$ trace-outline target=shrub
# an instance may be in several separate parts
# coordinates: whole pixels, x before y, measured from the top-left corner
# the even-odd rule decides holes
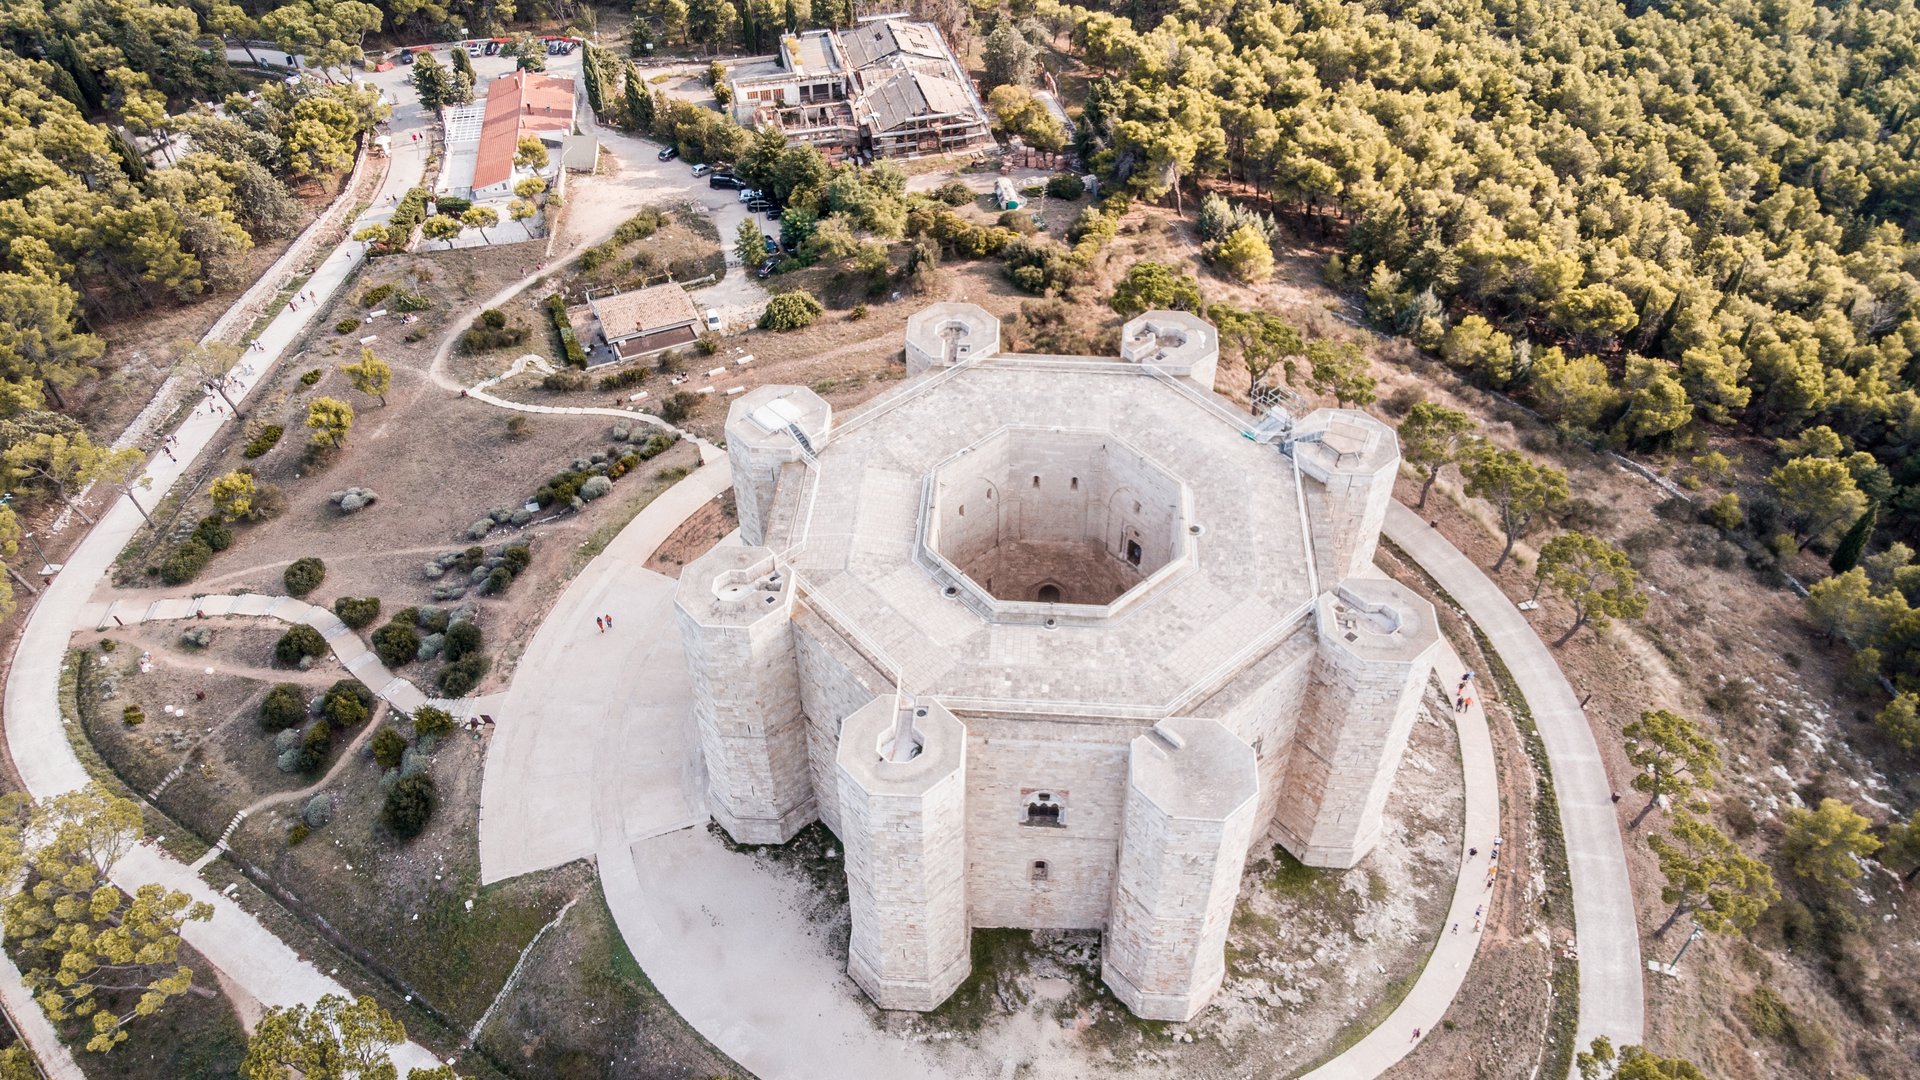
[[[471,327],[462,335],[462,346],[467,352],[474,353],[518,345],[524,342],[528,332],[525,326],[509,326],[506,313],[490,308],[483,311]]]
[[[295,846],[302,842],[310,836],[313,830],[306,822],[302,821],[293,824],[288,830],[286,836],[286,841],[289,846]]]
[[[470,653],[448,664],[439,674],[438,685],[443,694],[450,698],[463,697],[474,689],[490,668],[490,660],[477,653]]]
[[[258,721],[261,728],[266,731],[280,731],[296,727],[307,718],[307,701],[303,690],[298,684],[282,683],[274,686],[263,700],[259,708]]]
[[[309,626],[303,624],[290,627],[275,645],[275,659],[284,666],[297,666],[305,659],[322,655],[327,651],[326,643],[320,632]]]
[[[937,188],[933,194],[939,200],[949,206],[955,207],[964,206],[974,202],[978,199],[979,195],[961,181],[951,180]]]
[[[659,414],[662,419],[671,424],[677,424],[684,420],[698,403],[698,396],[690,392],[680,390],[662,401]]]
[[[612,487],[612,480],[603,475],[595,475],[587,478],[582,484],[578,493],[580,498],[585,501],[592,501],[604,496],[610,492]]]
[[[648,375],[646,367],[636,366],[603,376],[599,379],[598,388],[602,391],[615,391],[641,385]]]
[[[590,377],[583,371],[569,369],[552,373],[544,377],[541,383],[542,390],[561,392],[585,390],[591,385]]]
[[[397,619],[375,631],[372,637],[372,646],[380,661],[390,669],[396,669],[415,659],[419,644],[419,636],[413,626],[402,622]]]
[[[209,516],[198,523],[191,537],[207,545],[210,550],[215,553],[226,550],[232,543],[234,538],[231,528],[217,516]]]
[[[445,710],[430,706],[422,706],[413,713],[412,718],[415,733],[419,736],[440,736],[450,733],[454,728],[453,716]]]
[[[435,213],[442,215],[457,217],[473,206],[471,200],[463,197],[448,195],[436,196],[435,203]]]
[[[395,835],[405,839],[413,838],[423,831],[431,817],[436,804],[436,790],[432,779],[424,774],[401,778],[388,793],[381,814],[382,821]]]
[[[182,584],[193,579],[211,559],[214,553],[210,545],[197,537],[192,537],[172,549],[159,567],[159,573],[163,582],[170,585]]]
[[[324,763],[331,744],[332,730],[327,720],[323,719],[315,722],[302,737],[294,763],[297,772],[314,772]]]
[[[401,290],[395,293],[391,306],[393,310],[403,313],[412,313],[426,310],[432,307],[432,299],[423,293],[405,290]]]
[[[1050,177],[1045,186],[1046,194],[1050,197],[1068,200],[1076,200],[1084,196],[1086,189],[1084,181],[1079,175],[1071,173],[1062,173]]]
[[[393,294],[397,287],[395,283],[389,282],[370,287],[364,291],[360,299],[360,306],[367,308],[373,308]]]
[[[796,290],[776,295],[768,303],[759,322],[760,328],[778,331],[791,331],[809,326],[818,319],[823,312],[822,304],[808,292]]]
[[[370,743],[370,751],[377,764],[384,769],[397,768],[408,746],[407,738],[391,726],[383,726],[373,736]]]
[[[128,726],[136,726],[144,723],[145,719],[144,711],[137,705],[129,705],[123,708],[123,722]]]
[[[284,426],[273,423],[263,428],[248,441],[243,451],[243,457],[249,459],[257,459],[272,449],[284,434]]]
[[[524,571],[531,561],[531,555],[530,548],[522,543],[505,549],[501,552],[502,566],[515,576]]]
[[[336,681],[329,689],[323,699],[322,714],[335,724],[344,727],[356,726],[370,715],[375,699],[373,693],[356,679],[348,678]]]
[[[483,635],[479,627],[471,621],[462,621],[448,626],[445,632],[444,651],[445,658],[449,661],[457,661],[481,649],[483,645]]]
[[[361,325],[359,318],[350,316],[342,319],[336,323],[334,328],[337,334],[344,335],[354,333]]]
[[[330,822],[333,812],[333,800],[331,795],[325,793],[317,794],[307,801],[302,811],[302,820],[309,826],[316,829],[323,827]]]
[[[546,303],[566,364],[583,370],[586,366],[586,355],[567,316],[565,301],[561,294],[557,293],[549,295]]]
[[[504,567],[500,566],[493,569],[488,575],[484,583],[484,592],[491,595],[497,595],[505,592],[513,580],[513,574]]]
[[[357,630],[369,625],[378,617],[381,603],[378,597],[340,597],[334,602],[333,611],[348,628]]]
[[[309,387],[315,385],[324,375],[323,369],[313,369],[303,374],[300,379],[301,385]]]
[[[529,425],[525,415],[515,415],[508,418],[505,427],[508,438],[519,439],[526,437],[529,433]]]
[[[308,557],[299,559],[290,564],[283,575],[284,584],[289,594],[296,597],[303,597],[311,592],[321,584],[325,576],[325,565],[319,558]]]
[[[1022,235],[1029,235],[1038,230],[1032,215],[1024,210],[1016,209],[1003,212],[998,218],[996,223],[999,227],[1011,230]]]

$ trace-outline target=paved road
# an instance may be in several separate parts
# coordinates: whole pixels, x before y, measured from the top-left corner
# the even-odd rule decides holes
[[[1416,513],[1397,502],[1391,505],[1383,532],[1447,591],[1487,636],[1524,694],[1549,759],[1567,854],[1580,956],[1577,1045],[1584,1048],[1594,1037],[1607,1036],[1617,1045],[1641,1043],[1644,1035],[1645,1002],[1637,917],[1622,838],[1603,759],[1579,700],[1548,648],[1505,594],[1482,571]]]
[[[73,751],[57,704],[60,673],[72,631],[93,626],[86,621],[91,593],[107,579],[119,554],[143,522],[138,510],[123,495],[103,514],[32,609],[18,643],[4,696],[7,743],[26,788],[37,799],[84,787],[90,780]],[[345,988],[309,963],[235,903],[216,892],[187,867],[155,847],[139,847],[113,869],[112,879],[125,890],[156,881],[212,904],[216,912],[211,922],[187,924],[182,937],[225,975],[267,1007],[311,1003],[326,993],[345,993]],[[362,260],[362,245],[349,240],[336,247],[304,285],[323,301],[283,310],[260,335],[260,348],[248,353],[238,374],[243,387],[231,395],[241,403]],[[160,456],[148,463],[151,486],[140,496],[150,504],[160,499],[196,460],[229,417],[197,408],[177,429],[176,461]],[[409,140],[395,139],[397,150],[372,209],[355,227],[391,214],[386,197],[419,184],[425,159],[424,143],[414,150]],[[418,1044],[407,1043],[393,1055],[400,1068],[431,1067],[437,1060]],[[406,121],[396,116],[395,133],[404,135]]]

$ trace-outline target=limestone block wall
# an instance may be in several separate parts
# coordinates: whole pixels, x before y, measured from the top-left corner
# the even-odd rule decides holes
[[[841,835],[836,757],[844,719],[880,696],[892,697],[893,689],[890,683],[821,619],[801,604],[795,616],[795,651],[799,673],[801,704],[807,720],[807,739],[811,778],[819,818],[837,835]]]
[[[1293,742],[1302,711],[1306,708],[1318,640],[1313,623],[1309,621],[1238,675],[1226,688],[1197,705],[1193,711],[1216,717],[1222,725],[1254,749],[1258,762],[1259,792],[1249,855],[1264,854],[1293,753]]]
[[[1063,602],[1104,603],[1174,559],[1183,548],[1187,497],[1181,483],[1120,439],[1102,434],[1013,430],[999,432],[941,467],[935,480],[934,512],[936,547],[952,563],[1001,599],[1032,601],[1040,584],[1060,584]],[[1082,545],[1097,545],[1116,566],[1077,571],[1066,565],[1079,560]]]
[[[1224,980],[1224,946],[1252,832],[1258,782],[1252,749],[1214,720],[1169,717],[1132,743],[1122,845],[1109,926],[1102,945],[1102,977],[1122,1003],[1143,1018],[1184,1022],[1196,1015]]]
[[[1117,859],[1130,741],[1145,725],[1112,723],[1071,723],[969,716],[967,797],[968,889],[974,926],[987,927],[1100,929],[1106,925]],[[1056,826],[1043,816],[1029,824],[1028,808],[1043,795],[1063,809]]]
[[[742,541],[751,546],[766,543],[766,530],[783,466],[802,460],[805,451],[786,429],[789,420],[816,451],[824,446],[831,422],[831,408],[819,395],[804,387],[770,384],[745,394],[730,405],[725,433]]]
[[[721,547],[686,567],[676,590],[675,612],[693,685],[694,719],[701,737],[711,813],[730,836],[740,843],[783,843],[816,816],[791,618],[793,591],[791,579],[778,574],[767,548]]]
[[[996,354],[1000,346],[999,320],[977,305],[962,303],[938,303],[924,308],[909,318],[906,334],[905,357],[908,377],[912,377],[928,370]]]
[[[902,709],[889,694],[846,718],[838,756],[840,811],[852,924],[848,973],[882,1009],[932,1010],[956,989],[970,969],[970,927],[967,914],[965,817],[967,732],[965,726],[937,703],[908,704]]]
[[[1296,426],[1291,451],[1302,472],[1314,482],[1303,485],[1307,512],[1307,522],[1321,588],[1367,572],[1373,561],[1400,461],[1397,435],[1380,420],[1355,410],[1322,409],[1307,415]]]
[[[1417,714],[1440,638],[1431,606],[1398,584],[1384,579],[1356,579],[1321,597],[1318,614],[1319,646],[1313,665],[1313,682],[1294,742],[1293,756],[1281,786],[1276,828],[1286,848],[1307,865],[1347,868],[1369,853],[1379,838],[1382,811]]]

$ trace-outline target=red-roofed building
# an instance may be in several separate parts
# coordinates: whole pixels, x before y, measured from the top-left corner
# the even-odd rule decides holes
[[[557,171],[567,139],[572,135],[575,121],[575,85],[572,79],[521,70],[492,80],[488,88],[475,154],[471,187],[475,200],[507,195],[516,181],[532,174],[517,171],[513,160],[521,137],[535,136],[548,146],[552,169]]]

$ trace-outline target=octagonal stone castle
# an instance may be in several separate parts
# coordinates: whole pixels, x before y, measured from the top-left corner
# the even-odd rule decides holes
[[[1439,640],[1431,605],[1370,569],[1400,457],[1393,431],[1364,413],[1337,409],[1248,419],[1212,394],[1218,335],[1189,313],[1150,312],[1124,326],[1120,358],[1003,354],[997,320],[972,304],[937,304],[908,322],[905,384],[842,421],[819,396],[801,386],[762,386],[734,402],[725,428],[743,545],[719,547],[684,568],[675,595],[715,820],[739,843],[778,844],[820,819],[844,842],[851,909],[850,975],[882,1008],[932,1010],[968,975],[973,927],[1099,929],[1104,980],[1122,1002],[1147,1019],[1191,1020],[1223,982],[1225,939],[1246,859],[1276,842],[1310,866],[1351,867],[1372,849]]]

